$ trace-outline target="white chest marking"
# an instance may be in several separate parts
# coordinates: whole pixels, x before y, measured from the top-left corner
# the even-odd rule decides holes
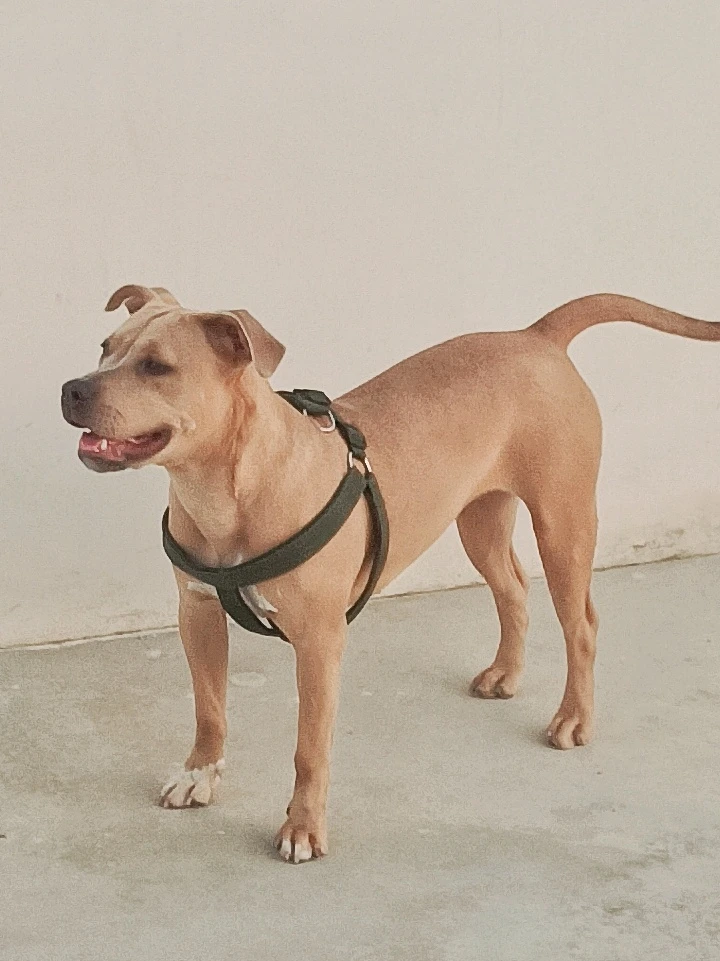
[[[262,595],[256,586],[252,585],[239,590],[240,596],[257,617],[267,617],[269,614],[276,613],[278,609],[266,598]],[[238,554],[230,566],[234,566],[240,564],[244,559],[242,554]]]
[[[188,590],[196,593],[216,597],[217,593],[216,589],[211,585],[195,580],[189,579],[187,586]]]

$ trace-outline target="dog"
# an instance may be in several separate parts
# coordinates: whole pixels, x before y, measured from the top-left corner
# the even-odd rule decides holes
[[[511,544],[518,500],[529,508],[551,596],[567,644],[567,681],[560,705],[546,732],[551,745],[562,750],[589,743],[593,727],[593,676],[598,618],[589,593],[596,538],[596,488],[601,448],[601,421],[594,397],[565,353],[572,338],[591,326],[614,321],[631,321],[660,331],[701,340],[720,341],[720,324],[687,317],[625,296],[602,294],[571,301],[523,330],[463,335],[410,357],[334,401],[332,409],[366,435],[368,457],[384,497],[389,523],[389,553],[377,590],[384,588],[456,521],[464,550],[493,593],[500,624],[500,640],[494,662],[471,681],[471,693],[484,698],[510,698],[517,692],[523,666],[528,581]],[[130,317],[104,342],[98,369],[62,386],[62,411],[69,424],[84,429],[77,453],[88,469],[104,472],[156,464],[170,473],[169,532],[200,563],[223,568],[256,556],[288,539],[324,508],[348,467],[344,439],[314,417],[305,417],[272,390],[268,382],[285,349],[247,310],[208,312],[185,310],[166,289],[129,285],[113,293],[105,309],[126,308]],[[247,591],[246,602],[277,625],[295,650],[299,709],[294,792],[274,844],[286,862],[303,863],[327,853],[326,798],[348,606],[361,594],[371,566],[372,538],[368,506],[361,500],[332,541],[302,566]],[[197,734],[182,775],[162,789],[161,802],[168,809],[209,804],[224,767],[228,643],[227,618],[213,588],[174,568],[179,592],[179,629],[193,680]]]

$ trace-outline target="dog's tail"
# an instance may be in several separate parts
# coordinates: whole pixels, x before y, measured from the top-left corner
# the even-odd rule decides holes
[[[664,332],[698,340],[711,341],[720,341],[720,323],[697,319],[667,310],[630,297],[611,294],[597,294],[573,300],[549,313],[529,327],[565,350],[573,338],[586,329],[599,324],[621,321],[629,321]]]

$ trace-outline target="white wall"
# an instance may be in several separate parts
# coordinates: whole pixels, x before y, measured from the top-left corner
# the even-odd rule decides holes
[[[159,470],[102,477],[86,472],[75,458],[76,434],[59,417],[59,384],[95,364],[99,343],[117,319],[101,313],[107,294],[126,281],[167,286],[191,307],[248,307],[289,346],[276,386],[317,386],[335,394],[418,348],[463,331],[521,326],[569,298],[597,290],[616,290],[701,316],[720,317],[720,111],[719,7],[704,0],[559,3],[553,0],[410,2],[163,2],[159,0],[49,3],[4,4],[0,46],[2,132],[0,454],[0,641],[5,644],[73,637],[168,623],[173,619],[173,586],[158,540],[165,481]],[[717,482],[720,387],[718,349],[623,326],[590,332],[574,346],[572,354],[599,397],[606,424],[606,452],[602,474],[600,565],[720,549],[720,493]],[[473,574],[451,537],[397,584],[402,591],[468,582]],[[537,571],[526,527],[520,535],[521,550]]]

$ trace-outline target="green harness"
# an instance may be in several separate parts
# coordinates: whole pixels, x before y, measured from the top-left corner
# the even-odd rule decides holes
[[[386,562],[389,543],[389,527],[384,503],[378,484],[367,457],[365,437],[357,428],[345,421],[332,410],[332,401],[323,393],[312,389],[278,393],[296,409],[309,416],[324,416],[330,418],[330,430],[336,428],[348,445],[348,471],[325,508],[303,528],[283,543],[256,557],[231,567],[210,567],[197,563],[178,543],[169,532],[169,510],[165,511],[162,521],[163,547],[172,564],[194,579],[214,587],[225,611],[234,621],[247,630],[261,635],[287,638],[272,621],[259,618],[241,596],[240,590],[280,576],[300,566],[327,545],[343,526],[362,497],[367,499],[372,524],[374,553],[368,580],[360,596],[346,614],[348,624],[360,613],[374,592]],[[363,463],[364,471],[358,469],[357,462]]]

